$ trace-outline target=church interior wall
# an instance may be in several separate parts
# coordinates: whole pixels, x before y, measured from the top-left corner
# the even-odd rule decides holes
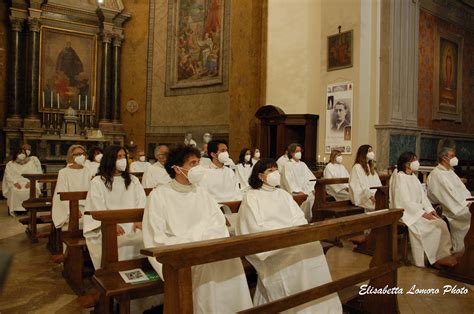
[[[6,114],[7,102],[7,85],[8,51],[8,16],[7,3],[3,0],[0,4],[0,128],[3,128]],[[4,151],[4,142],[3,133],[0,132],[0,151]]]

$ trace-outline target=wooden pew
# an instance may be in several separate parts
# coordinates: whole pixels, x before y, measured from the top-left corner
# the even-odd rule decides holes
[[[101,222],[102,242],[102,251],[101,268],[96,271],[93,277],[94,282],[98,288],[100,293],[100,299],[95,309],[95,313],[111,313],[111,302],[114,298],[118,303],[120,313],[130,313],[130,300],[159,294],[164,292],[164,283],[160,279],[136,284],[125,283],[119,273],[121,271],[139,268],[145,271],[153,270],[147,258],[142,258],[124,261],[118,261],[118,249],[116,228],[117,224],[135,222],[142,222],[144,209],[125,209],[122,210],[88,211],[84,213],[92,216],[92,218]]]
[[[191,267],[197,265],[269,251],[321,240],[333,236],[342,236],[372,228],[377,237],[376,251],[370,265],[369,269],[317,287],[241,312],[242,313],[274,313],[283,311],[350,287],[363,281],[370,280],[370,286],[379,289],[395,287],[397,283],[396,229],[397,222],[402,215],[402,209],[394,209],[365,214],[361,214],[314,223],[303,226],[294,227],[242,236],[151,248],[142,250],[142,254],[154,257],[163,265],[164,276],[166,281],[165,290],[165,313],[193,313],[193,299]],[[397,294],[367,294],[358,297],[351,305],[361,304],[361,310],[371,313],[378,313],[383,308],[385,313],[398,313]]]
[[[361,207],[353,205],[350,200],[342,201],[334,201],[328,202],[326,195],[326,185],[337,184],[344,184],[349,182],[349,178],[336,178],[324,179],[318,179],[315,185],[315,199],[312,210],[312,222],[321,221],[330,218],[337,218],[365,212],[363,211],[365,210]]]
[[[470,228],[464,239],[465,246],[465,250],[462,256],[458,257],[458,263],[456,266],[448,268],[443,268],[440,273],[443,276],[470,284],[474,284],[474,204],[471,204],[470,208],[471,218],[471,223]]]

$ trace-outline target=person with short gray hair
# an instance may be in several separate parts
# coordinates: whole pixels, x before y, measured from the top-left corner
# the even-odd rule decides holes
[[[470,227],[471,215],[469,208],[473,202],[469,200],[472,197],[470,192],[455,172],[453,168],[458,165],[458,159],[453,148],[445,147],[440,150],[438,157],[438,164],[428,177],[427,181],[428,197],[432,203],[442,204],[443,210],[443,214],[448,218],[453,246],[453,252],[460,252],[464,250],[464,239]]]
[[[170,182],[171,178],[165,169],[164,166],[167,160],[169,150],[168,146],[164,145],[159,145],[154,149],[154,154],[156,161],[154,164],[147,168],[143,175],[141,183],[144,188],[154,188],[160,185],[166,184]]]

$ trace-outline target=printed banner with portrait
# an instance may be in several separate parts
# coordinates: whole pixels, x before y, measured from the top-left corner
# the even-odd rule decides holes
[[[326,105],[326,130],[325,153],[329,154],[333,150],[338,150],[345,154],[350,154],[352,151],[352,114],[353,92],[353,83],[351,82],[332,84],[327,86]]]

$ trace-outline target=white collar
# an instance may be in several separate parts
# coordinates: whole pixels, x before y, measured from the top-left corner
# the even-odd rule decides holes
[[[171,188],[176,191],[182,193],[187,193],[192,191],[195,190],[195,186],[191,184],[192,185],[185,185],[178,182],[174,179],[170,182],[170,184]]]

